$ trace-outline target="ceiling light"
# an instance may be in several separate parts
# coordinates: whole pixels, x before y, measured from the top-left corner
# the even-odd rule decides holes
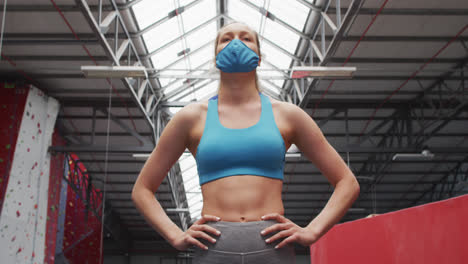
[[[139,160],[146,160],[150,155],[150,153],[134,153],[136,154],[132,154],[132,158],[133,157]]]
[[[81,66],[81,70],[87,78],[114,78],[135,77],[143,77],[147,78],[147,74],[144,66]]]
[[[395,161],[414,161],[427,160],[431,160],[436,156],[427,149],[425,149],[420,153],[398,153],[393,156],[392,160]]]
[[[167,212],[171,212],[184,213],[188,213],[190,212],[188,208],[170,208],[166,209]]]
[[[290,158],[298,158],[302,156],[300,152],[291,153],[293,152],[287,152],[285,155],[285,157]]]
[[[356,67],[331,67],[309,66],[292,66],[290,78],[295,78],[318,77],[333,77],[335,78],[340,77],[347,78],[351,78],[353,74],[356,70]]]

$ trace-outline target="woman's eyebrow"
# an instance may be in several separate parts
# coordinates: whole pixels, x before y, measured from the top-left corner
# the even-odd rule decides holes
[[[230,31],[223,33],[220,35],[220,39],[221,38],[227,35],[232,35],[234,34]]]
[[[247,31],[241,31],[240,30],[239,35],[246,35],[253,36],[253,34],[251,32]],[[230,35],[230,36],[234,35],[234,32],[230,31],[223,33],[220,35],[220,38],[225,36],[226,35]]]

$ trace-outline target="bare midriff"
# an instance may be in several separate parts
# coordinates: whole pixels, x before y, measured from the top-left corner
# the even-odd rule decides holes
[[[275,213],[284,214],[284,209],[282,201],[282,180],[260,176],[248,175],[235,175],[222,178],[206,183],[201,186],[204,204],[202,211],[202,215],[212,215],[220,217],[221,221],[238,222],[260,221],[262,216],[271,213]]]

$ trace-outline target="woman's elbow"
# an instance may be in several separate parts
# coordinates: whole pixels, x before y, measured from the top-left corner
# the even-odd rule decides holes
[[[141,192],[140,193],[139,188],[137,184],[135,184],[132,189],[131,196],[131,198],[134,204],[137,204],[139,200],[139,195]]]
[[[354,192],[356,199],[359,196],[360,192],[360,185],[357,179],[355,177],[354,179],[354,185],[353,183]]]

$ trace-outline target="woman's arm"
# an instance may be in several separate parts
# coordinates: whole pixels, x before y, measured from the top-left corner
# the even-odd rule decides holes
[[[338,222],[343,217],[359,195],[360,189],[359,184],[352,172],[337,152],[329,143],[324,136],[320,129],[314,121],[304,110],[293,104],[288,104],[288,116],[292,122],[294,130],[292,141],[301,151],[322,173],[328,180],[334,188],[334,192],[324,208],[321,212],[306,228],[312,230],[316,234],[318,238],[322,236]]]
[[[154,194],[169,171],[185,150],[189,140],[189,133],[197,113],[195,105],[191,104],[182,109],[172,118],[164,129],[155,148],[145,163],[136,181],[132,191],[132,199],[137,208],[151,226],[173,246],[173,241],[184,233],[166,214],[160,204],[156,199]]]
[[[359,184],[353,174],[336,151],[327,141],[317,125],[307,113],[296,105],[287,103],[282,103],[282,109],[291,125],[292,135],[290,141],[295,144],[302,152],[323,174],[335,189],[332,195],[324,208],[319,215],[303,228],[297,225],[282,215],[275,213],[264,215],[263,220],[273,219],[280,223],[271,226],[263,230],[261,234],[266,235],[274,231],[279,231],[274,235],[265,241],[271,243],[279,239],[284,239],[275,247],[280,248],[289,243],[296,242],[305,246],[309,246],[317,241],[343,217],[359,195],[360,189]]]

